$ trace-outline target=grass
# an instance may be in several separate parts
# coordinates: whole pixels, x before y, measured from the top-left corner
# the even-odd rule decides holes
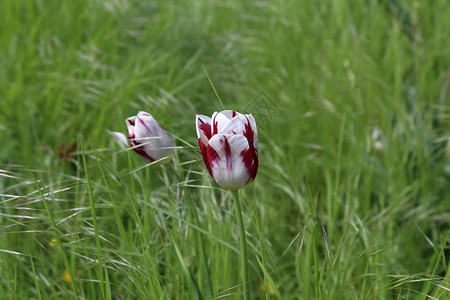
[[[256,181],[240,192],[249,259],[249,287],[254,299],[450,299],[449,229],[450,160],[449,123],[450,7],[446,1],[375,0],[365,1],[197,1],[168,3],[161,1],[108,0],[38,1],[0,1],[0,266],[2,299],[210,299],[242,297],[238,231],[230,192],[219,189],[205,171],[198,147],[194,123],[195,114],[210,115],[223,107],[254,114],[258,125],[260,166]],[[109,135],[108,130],[126,132],[124,120],[142,110],[152,113],[175,138],[178,149],[173,161],[164,167],[149,166],[132,151],[122,151]]]

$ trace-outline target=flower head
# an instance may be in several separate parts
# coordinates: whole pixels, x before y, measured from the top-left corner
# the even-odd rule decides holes
[[[70,284],[71,282],[72,284],[72,278],[71,278],[69,273],[67,269],[66,268],[63,272],[63,273],[62,277],[65,282]]]
[[[112,134],[123,147],[127,147],[128,143],[136,153],[143,157],[151,162],[156,162],[155,164],[161,165],[169,162],[173,152],[174,144],[172,139],[163,127],[154,119],[152,115],[146,112],[140,111],[137,116],[133,116],[127,119],[126,122],[129,134],[127,139],[123,133],[117,132],[112,132]]]
[[[378,152],[380,152],[384,149],[385,145],[385,140],[383,132],[380,128],[374,128],[372,131],[371,137],[373,149]]]
[[[258,167],[258,142],[256,124],[255,120],[251,114],[241,114],[232,110],[227,110],[219,112],[215,112],[211,118],[201,115],[196,115],[196,126],[198,139],[204,162],[210,174],[220,187],[232,190],[238,190],[253,181],[256,176]]]
[[[57,240],[56,238],[52,238],[50,242],[49,241],[49,245],[51,248],[55,248],[57,245]]]

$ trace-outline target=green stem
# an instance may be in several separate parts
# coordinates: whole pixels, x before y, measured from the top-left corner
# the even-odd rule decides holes
[[[242,216],[240,205],[239,196],[238,191],[232,191],[233,195],[235,208],[236,217],[238,224],[240,237],[241,259],[241,264],[242,278],[243,288],[244,300],[250,300],[249,282],[248,278],[247,255],[247,251],[245,233]]]
[[[88,189],[88,193],[90,202],[91,213],[92,217],[92,221],[94,229],[94,234],[96,243],[97,253],[98,265],[98,269],[97,274],[99,278],[102,297],[104,299],[106,299],[105,288],[104,276],[103,271],[102,254],[102,250],[99,232],[99,227],[97,221],[95,203],[93,195],[93,190],[91,185],[90,178],[86,161],[86,159],[83,142],[81,142],[82,157],[83,165],[85,172],[86,181]]]

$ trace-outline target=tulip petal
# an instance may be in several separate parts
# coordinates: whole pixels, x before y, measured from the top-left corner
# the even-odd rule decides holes
[[[200,142],[201,139],[202,144],[206,147],[207,147],[209,139],[210,139],[212,134],[211,131],[211,118],[208,117],[203,115],[197,115],[196,118],[196,126],[197,136]]]
[[[129,134],[129,139],[134,139],[135,137],[134,129],[135,125],[136,116],[133,116],[129,118],[126,120],[126,122]]]
[[[152,117],[152,115],[148,113],[143,111],[139,111],[137,115],[137,117],[142,117],[147,116]]]
[[[207,155],[211,170],[211,174],[214,179],[221,187],[232,190],[236,190],[245,186],[249,182],[254,171],[252,167],[254,164],[253,157],[250,152],[250,147],[247,140],[243,135],[225,134],[219,134],[212,137],[209,142]]]
[[[156,161],[152,157],[148,155],[144,148],[144,145],[142,145],[138,143],[133,139],[131,139],[129,140],[131,148],[132,147],[136,147],[132,149],[135,151],[135,152],[151,162]]]
[[[242,115],[242,114],[237,112],[233,110],[226,110],[219,112],[228,118],[231,119],[238,115]]]
[[[211,138],[211,118],[208,117],[203,115],[197,115],[196,118],[196,128],[198,140],[203,160],[207,168],[209,173],[211,174],[210,164],[208,162],[207,151],[209,139]]]
[[[254,117],[250,114],[246,114],[245,116],[247,120],[243,134],[247,137],[248,140],[250,145],[254,144],[253,145],[254,148],[257,152],[258,146],[258,137],[256,123]]]
[[[247,125],[248,121],[245,115],[239,114],[232,118],[228,123],[222,130],[220,133],[223,134],[243,134],[246,128],[246,123]]]
[[[245,115],[247,122],[245,126],[245,130],[243,134],[247,139],[250,147],[245,156],[245,160],[247,167],[250,171],[250,178],[248,184],[255,179],[257,172],[259,163],[258,156],[258,140],[257,129],[255,120],[251,114]],[[251,158],[248,156],[251,155]]]
[[[137,118],[136,116],[134,130],[136,140],[141,143],[146,141],[145,139],[148,137],[152,137],[159,136],[158,133],[162,132],[162,131],[157,121],[151,116],[138,116]]]
[[[125,135],[121,132],[109,132],[110,134],[121,147],[123,149],[127,148],[128,144],[128,141]]]
[[[243,152],[242,151],[241,156],[245,165],[246,169],[247,169],[250,176],[246,184],[252,182],[255,178],[257,174],[258,166],[259,162],[258,161],[258,156],[257,152],[252,148],[254,147],[250,147]]]
[[[215,134],[222,133],[223,128],[227,126],[231,119],[232,119],[236,116],[242,114],[235,112],[237,111],[229,110],[225,110],[220,112],[215,112],[212,117],[212,132],[213,136]]]

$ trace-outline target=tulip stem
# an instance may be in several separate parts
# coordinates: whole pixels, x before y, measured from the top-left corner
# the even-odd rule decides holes
[[[236,218],[238,223],[240,238],[241,260],[241,266],[242,278],[243,288],[244,300],[250,300],[249,282],[248,278],[247,255],[247,248],[246,244],[245,231],[243,223],[239,197],[238,191],[233,191],[234,204],[235,208]]]

